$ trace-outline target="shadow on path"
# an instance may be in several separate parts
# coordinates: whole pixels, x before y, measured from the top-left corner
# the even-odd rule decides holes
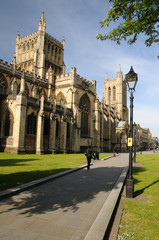
[[[79,203],[87,203],[91,201],[95,198],[97,194],[100,194],[104,192],[109,192],[113,188],[123,169],[123,167],[110,167],[99,167],[93,168],[88,171],[84,169],[59,178],[46,183],[32,189],[24,192],[18,195],[2,201],[1,203],[6,205],[2,212],[10,212],[15,210],[19,210],[18,214],[25,214],[29,217],[36,214],[41,214],[60,209],[64,212],[66,212],[69,210],[76,212],[79,208]]]

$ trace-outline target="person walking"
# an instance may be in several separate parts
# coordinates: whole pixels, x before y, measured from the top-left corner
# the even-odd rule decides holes
[[[87,170],[91,169],[90,168],[91,161],[92,157],[92,153],[93,153],[90,145],[86,150],[85,154],[87,158]]]

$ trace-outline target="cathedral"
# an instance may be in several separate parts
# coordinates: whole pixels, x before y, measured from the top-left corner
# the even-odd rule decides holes
[[[20,38],[20,33],[17,34],[15,52],[11,64],[0,60],[0,151],[18,154],[31,153],[41,154],[48,153],[71,153],[84,152],[86,148],[90,145],[95,152],[109,152],[113,150],[127,152],[128,120],[127,95],[127,88],[120,64],[115,79],[110,80],[106,74],[103,89],[103,98],[101,102],[99,101],[96,90],[96,80],[90,81],[77,74],[76,68],[72,67],[69,74],[65,72],[64,56],[65,40],[59,41],[53,37],[46,33],[46,24],[43,12],[38,25],[38,31],[27,36]]]

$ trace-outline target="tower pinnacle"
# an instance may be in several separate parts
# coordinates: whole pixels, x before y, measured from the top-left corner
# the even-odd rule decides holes
[[[20,35],[18,30],[16,38],[17,42],[20,38]]]
[[[118,72],[122,73],[121,72],[121,65],[119,64]]]
[[[116,76],[117,80],[122,81],[123,81],[123,72],[122,74],[120,63],[119,66],[117,74],[117,78]]]
[[[106,74],[105,81],[109,81],[108,74]]]
[[[38,30],[41,31],[45,32],[46,26],[46,22],[44,18],[44,12],[42,12],[42,15],[39,21],[39,26]]]
[[[63,50],[65,46],[65,42],[64,35],[62,40]]]

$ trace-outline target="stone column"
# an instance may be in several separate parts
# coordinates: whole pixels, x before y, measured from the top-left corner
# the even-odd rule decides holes
[[[67,126],[67,124],[66,119],[63,115],[61,121],[61,126],[60,131],[61,129],[60,134],[60,150],[63,152],[61,153],[66,153],[67,152],[66,145],[66,140]]]
[[[108,149],[110,153],[111,151],[112,136],[111,138],[112,127],[111,114],[111,107],[109,104],[109,112],[108,123],[109,129],[108,127],[109,134],[108,145]]]
[[[50,129],[49,144],[49,151],[53,154],[57,153],[56,152],[56,144],[55,146],[56,138],[56,117],[57,119],[56,114],[56,99],[54,99],[52,107],[52,113],[50,115]]]
[[[37,121],[37,127],[36,142],[36,154],[42,154],[44,153],[43,144],[43,139],[44,123],[44,96],[42,95],[41,99],[40,110],[38,114]]]
[[[104,149],[103,148],[103,137],[104,127],[103,129],[104,121],[104,117],[103,108],[101,111],[100,117],[101,119],[100,124],[101,122],[100,127],[100,150],[102,153]]]
[[[100,152],[100,118],[99,105],[99,101],[100,100],[96,99],[95,104],[95,131],[96,135],[95,138],[95,142],[94,146],[95,145],[97,149],[97,152]]]
[[[80,130],[77,125],[77,121],[75,115],[73,118],[72,116],[72,120],[71,125],[72,123],[71,130],[71,136],[70,134],[71,142],[71,150],[74,152],[79,152],[80,150],[80,143],[79,145],[80,137]]]
[[[20,93],[17,95],[16,100],[16,111],[14,117],[14,134],[13,132],[14,138],[14,145],[15,153],[24,153],[25,151],[24,143],[25,141],[25,132],[26,118],[27,100],[25,93],[25,85],[24,72],[23,72],[21,80],[21,84]]]
[[[55,139],[56,141],[56,117],[51,114],[50,125],[50,129],[49,144],[49,152],[51,152],[53,154],[57,153],[56,152]]]
[[[72,138],[73,134],[72,135],[73,131],[73,117],[71,117],[70,124],[70,135],[69,139],[70,143],[69,141],[69,147],[72,152],[73,150],[72,145],[73,147],[73,142],[74,142]]]
[[[25,151],[24,143],[25,139],[25,130],[26,120],[26,116],[27,100],[25,96],[21,95],[17,95],[16,100],[16,111],[14,121],[14,143],[15,153],[24,153]]]

